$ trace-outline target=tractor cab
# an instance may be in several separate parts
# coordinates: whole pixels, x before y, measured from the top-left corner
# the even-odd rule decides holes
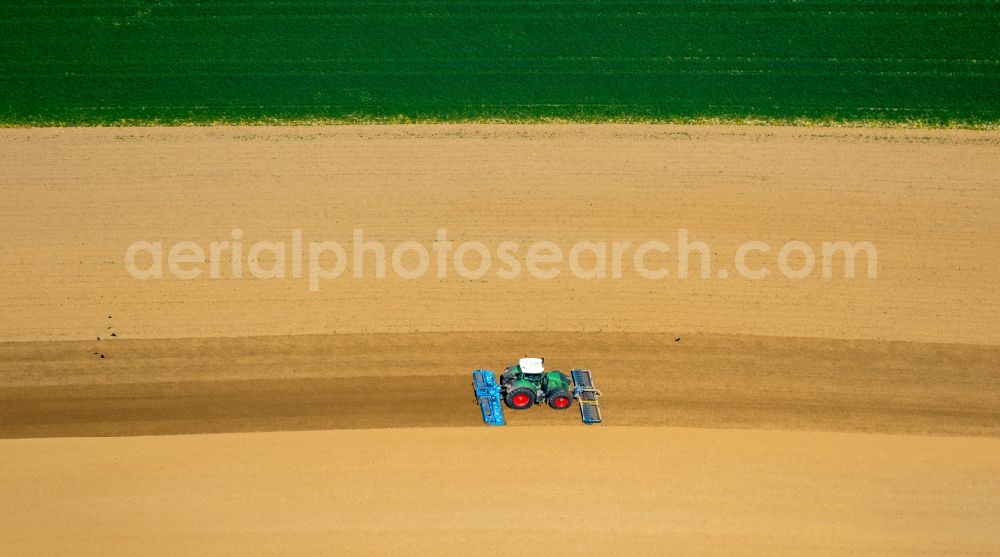
[[[519,364],[520,370],[523,374],[540,377],[544,372],[544,358],[525,357],[519,359]]]

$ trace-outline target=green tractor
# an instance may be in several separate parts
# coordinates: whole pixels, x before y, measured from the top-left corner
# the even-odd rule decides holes
[[[521,358],[518,364],[507,367],[500,378],[500,392],[506,405],[513,410],[524,410],[535,404],[547,403],[551,408],[558,410],[568,409],[572,405],[573,391],[570,377],[558,371],[544,371],[544,358]]]

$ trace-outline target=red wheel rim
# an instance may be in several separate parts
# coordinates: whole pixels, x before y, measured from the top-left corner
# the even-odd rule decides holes
[[[517,393],[512,398],[512,402],[515,406],[520,407],[525,406],[529,403],[530,399],[528,395],[523,393]]]
[[[570,403],[570,399],[567,397],[556,397],[553,401],[554,406],[561,409],[568,407]]]

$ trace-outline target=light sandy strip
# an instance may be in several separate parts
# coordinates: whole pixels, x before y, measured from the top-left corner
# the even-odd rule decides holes
[[[641,428],[472,428],[351,432],[347,431],[103,439],[0,440],[5,465],[0,481],[4,512],[0,513],[0,541],[5,555],[187,555],[444,554],[493,555],[522,548],[521,554],[683,555],[994,555],[1000,552],[1000,533],[995,527],[1000,489],[1000,439]]]
[[[0,270],[0,340],[91,339],[114,332],[125,338],[432,331],[673,331],[997,344],[1000,323],[1000,136],[997,132],[744,127],[536,125],[286,127],[282,128],[149,128],[0,130],[0,243],[4,256]],[[348,241],[354,227],[391,246],[405,239],[431,243],[438,228],[446,228],[454,241],[477,240],[492,246],[506,240],[527,243],[661,239],[673,245],[679,227],[716,250],[711,279],[649,281],[631,273],[618,280],[578,280],[565,273],[550,281],[449,278],[333,280],[312,294],[305,280],[136,281],[126,273],[122,257],[133,240],[224,241],[234,227],[243,228],[246,240],[289,240],[292,228],[302,228],[306,239]],[[768,279],[755,282],[734,277],[731,256],[737,245],[752,238],[778,246],[795,238],[818,248],[820,241],[871,241],[878,247],[878,280]]]

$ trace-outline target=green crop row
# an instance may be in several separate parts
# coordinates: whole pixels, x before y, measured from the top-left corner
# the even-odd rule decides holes
[[[26,2],[0,6],[0,125],[66,125],[233,122],[488,121],[748,121],[996,126],[1000,121],[1000,2],[955,0],[946,2],[898,1],[593,1],[571,0],[542,1],[500,0],[469,2],[411,0],[359,1],[116,2],[87,0],[80,2]]]

